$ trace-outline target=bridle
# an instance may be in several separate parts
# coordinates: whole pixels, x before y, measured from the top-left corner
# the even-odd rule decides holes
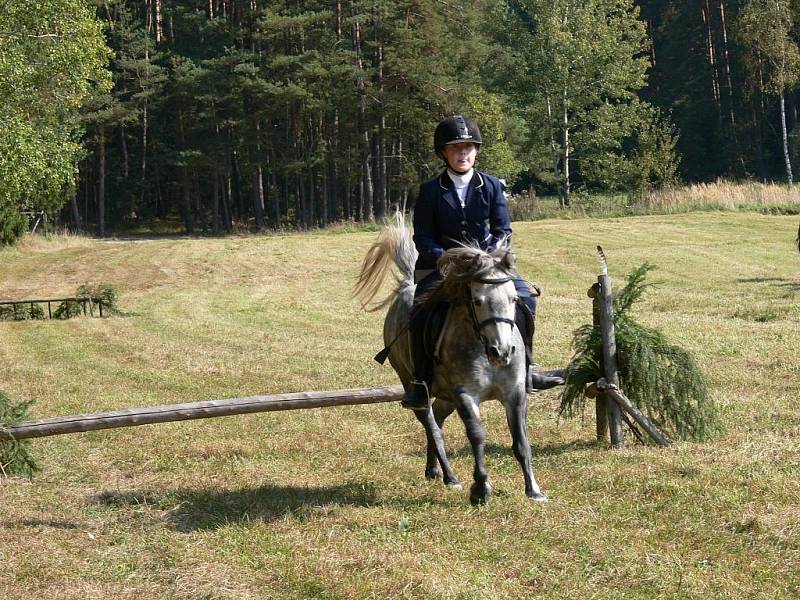
[[[516,322],[512,319],[495,315],[491,315],[485,319],[479,322],[471,296],[470,294],[467,302],[470,308],[470,314],[474,331],[483,345],[486,356],[489,357],[489,342],[486,337],[482,332],[483,328],[490,324],[506,323],[510,325],[512,329],[516,326]],[[472,278],[471,281],[491,285],[500,285],[514,280],[514,276],[509,275],[498,278],[489,278],[478,276]]]

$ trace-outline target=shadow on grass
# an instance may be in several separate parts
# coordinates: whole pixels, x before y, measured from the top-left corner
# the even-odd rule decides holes
[[[368,507],[377,504],[377,495],[372,484],[354,482],[335,486],[311,487],[268,485],[253,488],[247,487],[236,490],[202,489],[181,489],[169,492],[163,498],[157,498],[150,494],[135,492],[121,493],[105,492],[95,497],[99,503],[114,507],[129,505],[140,506],[145,504],[154,505],[163,510],[165,518],[177,531],[187,533],[200,530],[211,530],[233,524],[257,521],[270,522],[290,517],[301,521],[331,512],[342,506]]]
[[[77,529],[79,525],[70,521],[51,519],[41,519],[34,518],[30,519],[25,519],[3,523],[0,526],[10,529],[31,528],[49,528],[65,530],[72,530]]]
[[[576,441],[559,444],[540,446],[532,443],[533,458],[540,457],[555,456],[559,456],[569,452],[591,449],[596,449],[603,446],[593,441]],[[485,454],[488,456],[513,456],[511,445],[485,444]],[[472,456],[472,449],[468,443],[454,450],[452,450],[447,454],[457,457]],[[418,453],[424,456],[424,449]]]
[[[787,289],[793,291],[800,291],[800,282],[796,282],[785,279],[787,278],[775,277],[760,277],[758,278],[742,278],[736,279],[737,283],[748,284],[770,284],[774,287]]]

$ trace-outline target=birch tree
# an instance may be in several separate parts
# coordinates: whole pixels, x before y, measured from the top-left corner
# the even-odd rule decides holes
[[[791,3],[786,0],[750,0],[740,14],[738,32],[739,38],[747,50],[747,63],[752,79],[756,80],[763,91],[778,97],[782,140],[782,146],[786,178],[789,184],[793,184],[793,176],[787,126],[785,94],[795,88],[800,78],[800,50],[791,35],[793,26]]]
[[[636,92],[645,85],[649,59],[647,55],[648,43],[644,25],[638,18],[638,10],[630,0],[521,0],[509,3],[512,34],[507,40],[513,49],[512,72],[508,84],[521,105],[536,106],[531,127],[547,133],[562,205],[568,206],[575,176],[573,165],[587,164],[609,152],[620,151],[622,142],[635,128]]]
[[[71,185],[80,148],[79,140],[78,108],[95,87],[107,85],[109,75],[103,68],[109,57],[100,26],[85,2],[78,0],[54,0],[37,4],[35,9],[22,0],[12,0],[4,3],[0,16],[0,243],[12,243],[24,230],[27,224],[21,213],[26,210],[44,210],[52,214],[68,200],[64,190]]]

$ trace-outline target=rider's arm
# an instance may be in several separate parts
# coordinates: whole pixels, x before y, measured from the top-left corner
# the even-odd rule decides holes
[[[444,249],[438,243],[436,237],[436,224],[434,200],[425,194],[423,187],[421,187],[413,215],[413,223],[414,231],[413,240],[423,262],[434,269],[437,260],[444,253]]]
[[[491,193],[489,225],[490,231],[490,238],[488,241],[488,248],[491,250],[497,247],[503,237],[507,238],[506,244],[510,244],[512,232],[510,216],[505,194],[499,181],[495,180],[489,184],[489,189]]]

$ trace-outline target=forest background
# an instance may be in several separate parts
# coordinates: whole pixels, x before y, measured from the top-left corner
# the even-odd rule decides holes
[[[418,184],[441,168],[431,149],[433,127],[445,115],[464,112],[480,123],[485,140],[479,167],[505,179],[514,193],[558,196],[560,206],[567,207],[576,193],[612,192],[641,197],[660,187],[726,179],[793,182],[792,165],[800,151],[797,136],[800,2],[785,0],[335,0],[298,2],[287,0],[97,0],[0,1],[0,242],[14,242],[27,228],[31,215],[46,213],[52,221],[102,236],[109,230],[184,229],[187,233],[320,227],[339,221],[373,221],[384,216],[393,203],[412,207]]]

